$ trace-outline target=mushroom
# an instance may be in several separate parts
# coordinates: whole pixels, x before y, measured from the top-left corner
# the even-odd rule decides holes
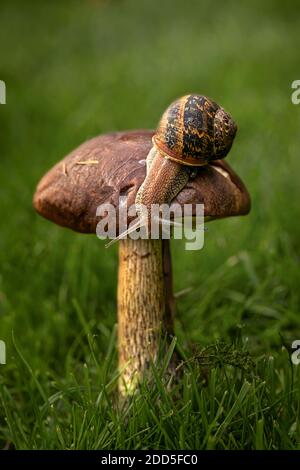
[[[33,204],[37,212],[50,221],[78,232],[95,234],[99,218],[96,214],[98,206],[109,203],[120,213],[120,196],[126,197],[128,207],[134,204],[136,193],[145,179],[146,171],[145,160],[151,148],[153,132],[146,130],[138,130],[101,135],[84,143],[53,167],[41,180],[34,195]],[[174,300],[172,286],[172,270],[169,239],[137,239],[127,238],[119,241],[119,264],[117,302],[118,308],[118,347],[120,376],[119,389],[121,394],[125,395],[134,391],[139,381],[149,368],[151,361],[155,362],[158,357],[160,339],[162,334],[170,338],[174,335]],[[204,204],[204,215],[207,220],[247,214],[250,209],[250,197],[243,183],[228,164],[222,160],[216,160],[211,164],[199,168],[195,177],[189,181],[173,201],[182,207],[186,204]],[[120,234],[118,222],[116,228],[116,235]],[[126,222],[131,222],[135,217],[128,217]]]

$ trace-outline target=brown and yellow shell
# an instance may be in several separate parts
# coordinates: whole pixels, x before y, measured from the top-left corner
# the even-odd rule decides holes
[[[163,114],[153,139],[154,144],[161,154],[184,165],[199,166],[207,164],[212,160],[224,158],[230,150],[236,133],[237,127],[231,116],[227,113],[216,103],[207,97],[195,94],[191,94],[182,97],[172,103]]]

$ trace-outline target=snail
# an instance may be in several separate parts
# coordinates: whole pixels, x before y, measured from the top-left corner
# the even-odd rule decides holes
[[[190,177],[195,176],[195,167],[206,165],[214,160],[224,158],[228,153],[231,147],[237,130],[237,126],[229,114],[221,107],[209,98],[196,94],[191,94],[182,97],[171,103],[162,116],[155,134],[152,139],[153,145],[146,159],[147,169],[146,177],[137,194],[135,201],[138,217],[137,222],[126,231],[110,242],[107,246],[143,226],[147,225],[151,217],[151,204],[169,204],[185,186]],[[160,219],[161,223],[174,224],[174,223],[166,221]],[[143,212],[141,208],[146,208],[147,213]]]

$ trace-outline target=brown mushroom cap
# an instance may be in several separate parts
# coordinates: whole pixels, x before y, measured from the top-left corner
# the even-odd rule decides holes
[[[84,233],[95,233],[97,224],[100,219],[96,215],[97,206],[108,202],[118,208],[119,196],[127,196],[128,207],[134,203],[136,194],[146,175],[146,157],[152,146],[152,140],[153,132],[145,130],[110,133],[98,136],[84,143],[55,165],[41,180],[34,195],[33,204],[39,214],[59,225]],[[205,217],[220,218],[247,214],[250,209],[250,200],[249,193],[240,179],[228,164],[222,160],[216,160],[213,164],[198,168],[196,177],[188,182],[185,188],[179,193],[174,202],[181,204],[204,204]]]

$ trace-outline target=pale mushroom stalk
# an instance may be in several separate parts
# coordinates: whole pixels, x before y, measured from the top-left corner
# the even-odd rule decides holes
[[[119,242],[119,263],[117,301],[118,305],[118,333],[119,369],[121,373],[119,387],[121,394],[125,395],[135,390],[137,383],[149,366],[151,361],[155,364],[159,351],[159,345],[168,346],[174,335],[175,302],[173,290],[172,264],[170,248],[170,240],[166,239],[153,240],[149,239],[133,240],[128,238]],[[177,359],[173,358],[170,365],[170,372]]]
[[[119,250],[118,301],[118,337],[119,359],[119,369],[121,373],[120,384],[120,390],[122,394],[130,393],[135,389],[136,385],[150,365],[150,361],[155,362],[157,358],[159,343],[163,335],[167,333],[167,328],[165,324],[166,300],[166,291],[164,283],[162,240],[143,239],[135,240],[128,238],[120,241]]]

